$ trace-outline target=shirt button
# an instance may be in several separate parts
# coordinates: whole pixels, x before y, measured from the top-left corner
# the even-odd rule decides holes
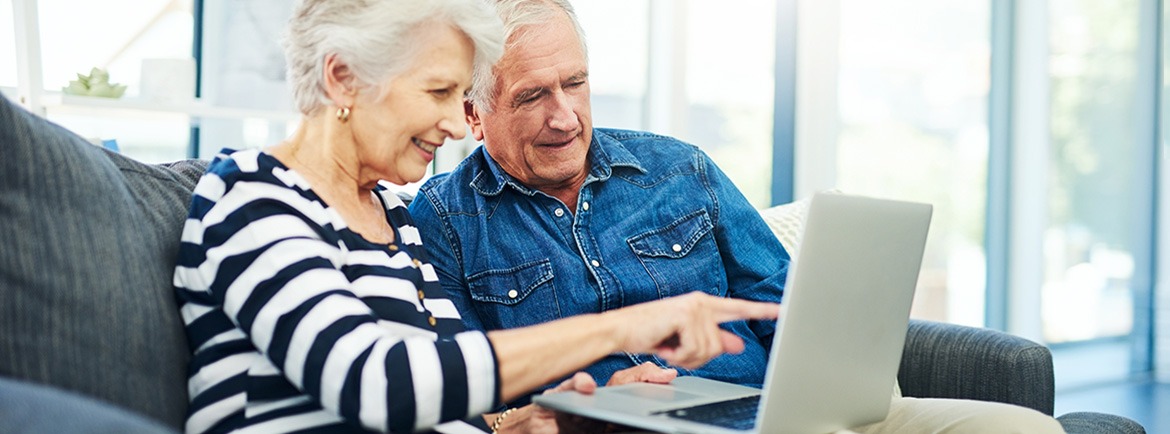
[[[514,290],[509,290],[507,294],[509,298],[514,299],[518,296],[518,291],[513,289]]]
[[[424,299],[425,297],[425,295],[423,291],[422,290],[418,290],[418,296],[420,300]]]
[[[590,207],[589,203],[587,202],[583,202],[582,206],[583,208],[583,210],[588,211]]]
[[[562,217],[564,214],[565,213],[563,209],[559,208],[557,208],[554,212],[555,216],[558,217]]]
[[[412,264],[413,262],[414,267],[418,267],[422,264],[421,263],[418,259],[412,259]]]
[[[596,260],[592,260],[591,263],[593,267],[599,267],[600,265],[600,263]]]
[[[388,245],[389,250],[394,251],[398,251],[399,249],[399,247],[395,244],[392,244]]]
[[[675,252],[680,252],[682,249],[680,245],[679,244],[675,244],[672,246],[672,250]]]
[[[432,326],[435,326],[437,322],[436,318],[432,316],[431,315],[428,319],[428,323]]]

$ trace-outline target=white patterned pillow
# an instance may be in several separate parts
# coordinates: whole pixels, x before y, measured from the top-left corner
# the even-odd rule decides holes
[[[811,196],[789,203],[775,206],[761,210],[760,213],[764,220],[790,256],[795,257],[800,244],[803,227],[811,200]],[[833,189],[824,191],[822,193],[840,194],[840,190]]]

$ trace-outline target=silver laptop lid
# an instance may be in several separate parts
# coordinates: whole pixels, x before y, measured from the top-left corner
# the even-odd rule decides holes
[[[904,344],[910,311],[933,208],[928,204],[824,193],[813,196],[800,246],[791,266],[783,302],[784,310],[771,353],[757,427],[758,432],[830,432],[883,420],[886,416]]]

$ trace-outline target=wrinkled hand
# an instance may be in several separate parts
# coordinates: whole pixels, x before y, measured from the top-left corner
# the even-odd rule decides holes
[[[606,423],[578,416],[562,413],[547,409],[531,403],[525,410],[530,412],[523,432],[534,434],[581,433],[597,433],[606,431]],[[572,377],[553,388],[546,390],[544,394],[572,391],[591,395],[597,388],[595,380],[588,374],[584,372],[578,372]]]
[[[643,382],[661,384],[667,384],[674,380],[678,374],[677,370],[661,368],[650,362],[645,362],[640,365],[615,372],[606,385],[611,386],[639,382]]]
[[[628,431],[627,427],[616,425],[579,416],[554,411],[533,404],[524,409],[530,412],[522,431],[534,434],[547,434],[598,433]],[[612,386],[636,382],[667,384],[677,377],[677,370],[661,368],[649,361],[640,365],[614,372],[606,386]],[[553,388],[546,390],[544,394],[571,391],[587,394],[593,393],[597,387],[595,380],[587,373],[579,372],[572,377]]]
[[[744,343],[739,337],[720,328],[719,324],[730,321],[754,319],[775,319],[779,313],[779,304],[717,297],[698,292],[631,306],[605,313],[610,321],[617,321],[620,330],[626,333],[621,345],[623,351],[638,353],[655,353],[670,364],[690,369],[698,368],[714,357],[724,353],[738,354],[744,350]]]

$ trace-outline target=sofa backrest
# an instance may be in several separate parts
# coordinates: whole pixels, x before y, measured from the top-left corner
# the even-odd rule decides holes
[[[189,354],[171,283],[180,234],[195,183],[206,167],[206,162],[192,160],[163,165],[145,164],[95,146],[63,128],[30,113],[0,97],[0,366],[0,375],[38,382],[80,392],[117,404],[176,427],[183,426],[187,404],[186,371]]]

